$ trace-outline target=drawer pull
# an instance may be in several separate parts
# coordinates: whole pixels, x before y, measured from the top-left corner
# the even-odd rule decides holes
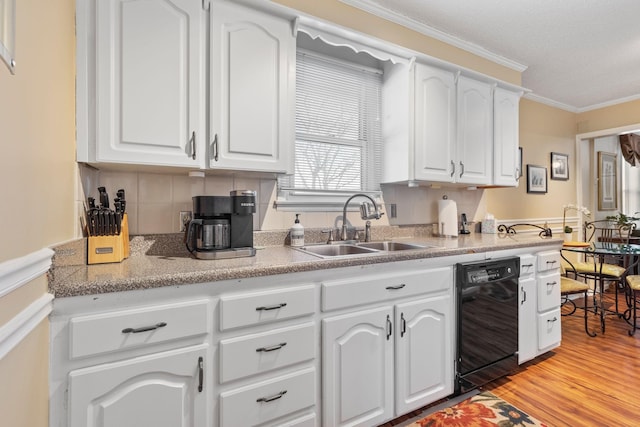
[[[163,322],[150,326],[143,327],[137,328],[126,328],[122,330],[122,333],[138,333],[155,330],[159,328],[161,328],[167,326],[167,322]]]
[[[288,304],[286,303],[281,303],[279,304],[278,304],[270,306],[264,306],[256,307],[256,311],[266,311],[279,309],[284,307]]]
[[[554,319],[548,319],[547,322],[556,322],[558,320],[557,317],[552,318]]]
[[[403,288],[407,285],[405,284],[399,284],[401,285],[391,286],[386,287],[387,290],[398,290]]]
[[[288,344],[285,342],[279,344],[268,347],[264,347],[258,348],[257,347],[256,352],[269,352],[281,349],[282,348]]]
[[[533,264],[524,264],[521,266],[527,269],[532,268],[533,266]]]
[[[552,265],[558,262],[556,261],[558,260],[551,260],[553,261],[549,261],[545,262],[548,264],[552,264]]]
[[[284,390],[275,395],[270,397],[265,397],[257,399],[256,402],[260,403],[263,402],[265,402],[264,403],[273,401],[279,399],[284,396],[287,392],[287,390]]]
[[[549,287],[550,286],[552,287],[556,285],[558,283],[555,281],[551,282],[547,282],[547,286]]]
[[[198,369],[199,373],[198,375],[199,379],[198,390],[200,392],[202,392],[203,388],[204,366],[203,368],[203,357],[199,357],[198,362]]]

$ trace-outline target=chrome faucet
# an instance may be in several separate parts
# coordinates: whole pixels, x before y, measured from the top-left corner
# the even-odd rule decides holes
[[[358,193],[350,197],[345,203],[343,209],[343,222],[340,237],[342,241],[347,240],[347,227],[346,214],[348,205],[351,200],[357,197],[364,197],[370,200],[373,205],[374,212],[372,212],[368,205],[368,202],[363,203],[360,208],[361,214],[361,219],[365,220],[374,219],[380,219],[383,214],[379,209],[375,201],[369,196],[365,194]]]

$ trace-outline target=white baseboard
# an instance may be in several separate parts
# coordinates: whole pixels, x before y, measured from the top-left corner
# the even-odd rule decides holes
[[[30,304],[6,323],[0,327],[0,360],[12,350],[52,312],[53,295],[45,293]],[[45,248],[25,256],[0,263],[0,298],[47,273],[51,265],[54,252],[50,249]]]

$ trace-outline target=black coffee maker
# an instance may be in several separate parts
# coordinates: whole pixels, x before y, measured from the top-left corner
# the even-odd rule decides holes
[[[187,228],[185,238],[186,246],[190,253],[199,259],[217,259],[254,256],[255,252],[253,245],[253,215],[255,211],[256,192],[252,190],[236,190],[231,192],[229,196],[193,196],[193,217]]]

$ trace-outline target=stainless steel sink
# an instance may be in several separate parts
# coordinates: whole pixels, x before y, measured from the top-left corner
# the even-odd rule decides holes
[[[306,246],[302,248],[299,248],[299,250],[323,257],[332,257],[354,255],[370,254],[378,252],[376,250],[364,247],[348,244],[336,244],[332,245],[320,245]]]
[[[415,244],[404,243],[400,242],[383,241],[381,242],[371,242],[359,243],[357,247],[363,247],[377,250],[382,251],[386,251],[390,252],[395,251],[399,251],[415,249],[422,249],[427,248],[427,246]]]
[[[424,249],[432,246],[422,245],[398,242],[384,241],[380,242],[339,243],[327,244],[322,244],[306,246],[301,248],[296,248],[300,251],[324,258],[357,256],[379,254],[387,252],[392,252],[416,249]]]

